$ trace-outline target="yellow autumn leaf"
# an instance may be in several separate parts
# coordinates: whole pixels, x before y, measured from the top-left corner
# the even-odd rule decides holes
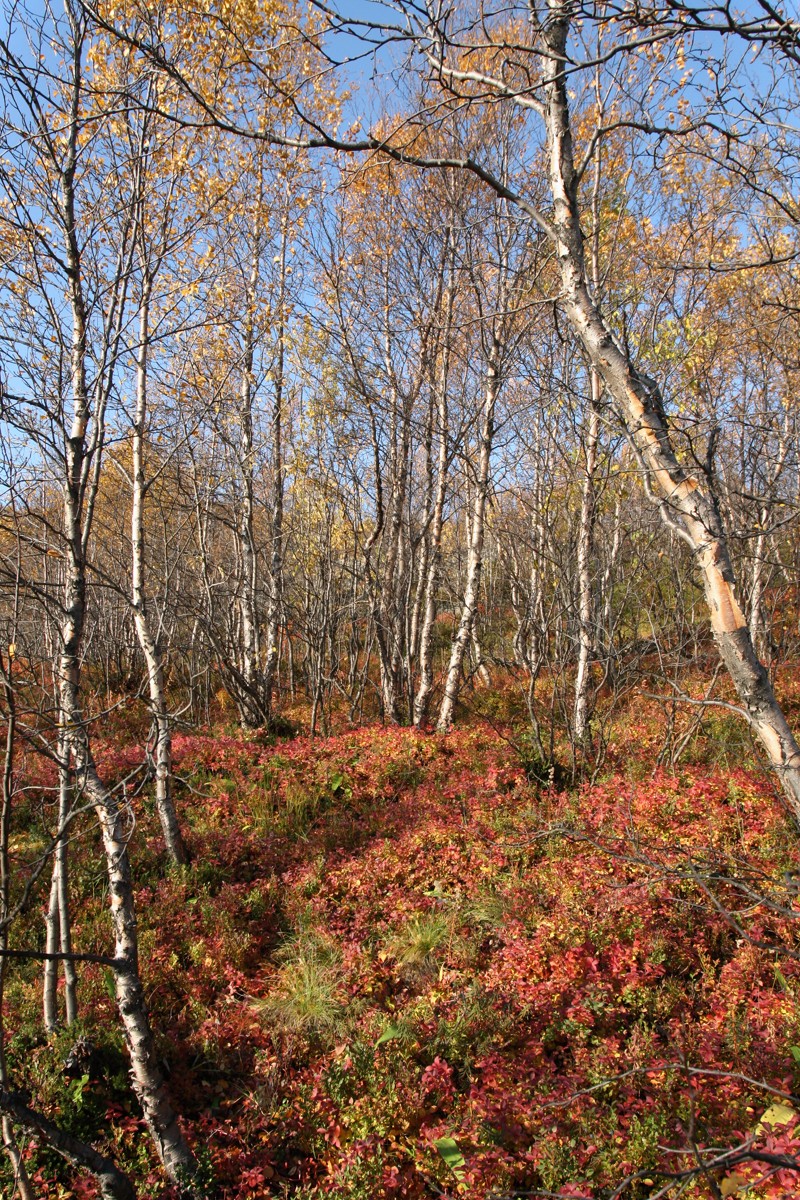
[[[721,1181],[720,1188],[720,1193],[723,1198],[731,1197],[741,1190],[747,1187],[749,1182],[746,1177],[739,1173],[734,1172]]]
[[[790,1123],[797,1115],[796,1111],[789,1105],[778,1102],[776,1102],[765,1111],[756,1127],[756,1133],[764,1131],[765,1128],[772,1129]]]

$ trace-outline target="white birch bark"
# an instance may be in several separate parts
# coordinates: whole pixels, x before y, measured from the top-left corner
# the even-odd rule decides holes
[[[750,635],[757,653],[763,656],[768,650],[768,631],[764,617],[763,604],[768,572],[765,553],[768,540],[771,515],[771,506],[768,500],[760,506],[759,521],[759,532],[755,542],[750,584],[750,608],[748,624]],[[788,410],[784,418],[784,427],[781,432],[778,453],[771,471],[767,489],[768,494],[772,492],[778,482],[784,467],[789,448],[788,425]]]
[[[283,526],[284,492],[283,437],[284,384],[286,341],[286,311],[288,228],[290,194],[287,182],[284,211],[282,215],[278,295],[277,341],[272,418],[272,460],[273,472],[271,530],[270,583],[268,607],[266,617],[266,648],[263,690],[268,720],[272,717],[281,630],[281,608],[283,589]]]
[[[487,368],[487,376],[481,426],[478,471],[470,527],[466,587],[459,624],[452,646],[445,683],[444,694],[437,722],[437,729],[441,732],[446,731],[452,724],[460,687],[464,656],[472,635],[473,624],[479,593],[485,531],[485,517],[489,486],[492,448],[493,444],[495,407],[501,384],[500,367],[502,346],[495,335],[492,341]]]
[[[591,393],[589,419],[585,450],[584,476],[582,487],[577,550],[577,574],[579,605],[579,642],[575,684],[574,721],[574,733],[577,742],[582,743],[588,738],[588,725],[590,665],[594,647],[594,600],[591,567],[596,502],[595,479],[599,433],[599,421],[597,407],[599,396],[599,381],[593,369],[590,373]]]
[[[715,500],[704,483],[681,467],[673,448],[657,388],[637,373],[625,351],[618,345],[592,295],[586,272],[578,202],[578,182],[574,162],[567,93],[567,45],[572,7],[567,0],[548,0],[548,14],[541,30],[546,52],[543,57],[548,166],[554,209],[552,231],[560,271],[564,306],[573,328],[613,400],[643,466],[648,486],[655,489],[663,517],[690,547],[702,577],[711,625],[720,651],[751,724],[782,783],[794,819],[800,825],[800,748],[776,699],[766,671],[754,649],[747,622],[735,594],[735,578],[725,531]]]
[[[416,727],[423,727],[427,722],[434,681],[433,660],[433,633],[437,610],[437,596],[441,572],[441,549],[449,456],[448,447],[448,404],[447,395],[454,301],[454,257],[450,252],[443,327],[441,341],[441,354],[437,384],[437,425],[438,447],[435,496],[431,521],[423,616],[419,637],[419,682],[414,701],[413,721]]]
[[[127,809],[103,785],[95,767],[80,699],[80,661],[86,614],[86,554],[98,488],[104,429],[104,411],[110,390],[118,344],[108,346],[109,371],[99,375],[92,413],[87,386],[86,364],[88,345],[87,316],[76,214],[75,182],[82,87],[82,20],[68,7],[75,42],[67,141],[60,182],[60,203],[72,325],[71,365],[72,421],[64,443],[63,530],[65,549],[65,573],[57,680],[61,728],[74,762],[76,788],[94,805],[104,846],[117,967],[115,974],[116,997],[131,1061],[132,1081],[156,1149],[172,1182],[190,1181],[196,1165],[166,1095],[139,974],[137,927],[128,849]],[[130,255],[120,275],[123,289],[116,315],[121,321]],[[91,417],[94,423],[90,454],[86,439]]]
[[[242,652],[242,675],[245,687],[237,698],[243,726],[257,727],[265,715],[259,701],[261,692],[258,623],[258,561],[254,524],[254,486],[255,454],[253,420],[253,373],[255,349],[255,304],[258,285],[263,219],[262,207],[263,193],[263,157],[258,153],[258,183],[256,204],[253,218],[251,262],[245,297],[244,337],[239,417],[241,479],[242,493],[239,532],[241,545],[243,581],[239,600]]]
[[[77,1018],[77,976],[74,962],[70,958],[72,951],[69,902],[69,863],[66,831],[72,804],[72,794],[69,765],[70,748],[68,738],[62,732],[58,745],[59,767],[59,798],[57,832],[59,836],[54,850],[50,892],[46,922],[46,952],[54,957],[45,962],[43,988],[43,1017],[46,1030],[53,1033],[60,1025],[57,996],[59,953],[63,955],[65,1025],[70,1026]]]
[[[594,593],[591,568],[597,499],[595,484],[600,426],[599,419],[599,405],[602,388],[597,370],[590,368],[589,420],[586,441],[577,556],[577,571],[579,594],[579,649],[575,682],[574,733],[578,743],[589,742],[589,702],[590,664],[594,649]],[[593,294],[597,302],[600,295],[599,237],[600,233],[599,208],[602,162],[602,143],[598,141],[594,155],[594,173],[591,201],[591,270]],[[603,125],[604,111],[598,66],[595,73],[595,120],[598,127]]]
[[[146,588],[145,532],[144,509],[147,487],[145,468],[145,447],[148,405],[148,381],[149,317],[152,282],[147,263],[143,262],[143,283],[139,317],[139,340],[136,365],[136,407],[133,425],[132,456],[131,546],[132,550],[131,595],[137,638],[146,664],[150,705],[155,731],[155,803],[168,855],[176,864],[185,864],[189,860],[172,794],[172,741],[169,712],[166,699],[161,651],[151,629]]]
[[[390,384],[391,402],[391,486],[388,523],[384,535],[388,543],[387,555],[376,604],[376,626],[380,655],[381,683],[384,713],[393,724],[399,724],[401,720],[398,673],[399,641],[397,593],[403,529],[403,515],[407,482],[410,423],[407,403],[402,403],[394,373],[391,357],[391,340],[389,318],[391,307],[388,293],[389,283],[387,269],[384,311],[384,364]]]

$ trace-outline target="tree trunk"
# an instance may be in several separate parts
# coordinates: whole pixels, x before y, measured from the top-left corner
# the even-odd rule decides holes
[[[392,384],[392,445],[390,517],[387,530],[388,552],[377,599],[376,620],[380,652],[381,680],[384,713],[393,724],[399,724],[402,718],[399,693],[400,685],[398,665],[401,660],[400,644],[401,638],[398,596],[403,568],[402,542],[403,532],[403,518],[407,483],[410,436],[410,416],[407,403],[401,405],[397,388]],[[388,301],[385,307],[387,324],[386,343],[387,372],[391,375],[391,364],[389,348],[388,319],[389,306]],[[401,427],[399,441],[397,426],[398,411],[400,413]]]
[[[71,794],[69,760],[70,751],[68,738],[62,735],[59,739],[59,805],[48,908],[46,919],[46,951],[54,956],[44,964],[43,1001],[43,1015],[46,1031],[53,1032],[60,1026],[57,997],[59,953],[69,956],[72,952],[69,904],[69,865],[67,829],[71,807]],[[77,1019],[77,976],[74,962],[67,956],[63,961],[65,988],[65,1024],[70,1025]]]
[[[405,669],[408,691],[409,720],[414,724],[416,662],[419,655],[420,631],[431,550],[431,530],[434,506],[434,477],[433,454],[435,388],[431,388],[424,434],[425,488],[424,492],[425,498],[421,531],[412,550],[412,561],[414,548],[418,551],[415,567],[416,581],[408,624]],[[409,573],[409,590],[413,575]]]
[[[475,666],[475,673],[483,686],[488,688],[491,684],[491,676],[485,664],[482,646],[478,632],[475,619],[473,614],[473,619],[471,633],[471,642],[472,650]]]
[[[43,966],[43,1019],[45,1030],[49,1033],[57,1031],[59,1024],[58,1002],[57,998],[59,933],[60,929],[58,859],[54,853],[49,899],[45,921],[45,950],[48,956]]]
[[[71,370],[72,418],[68,436],[64,437],[63,528],[65,551],[65,576],[57,680],[60,724],[74,760],[76,788],[85,794],[94,806],[103,836],[116,957],[122,965],[115,971],[116,997],[131,1060],[133,1085],[158,1153],[172,1182],[190,1181],[196,1165],[166,1095],[139,975],[137,929],[128,849],[129,829],[124,818],[127,811],[104,786],[96,771],[80,701],[80,664],[86,613],[86,553],[98,489],[103,443],[104,406],[110,390],[110,381],[94,407],[93,459],[88,453],[87,436],[90,414],[86,375],[87,321],[78,233],[75,218],[75,177],[78,143],[78,116],[81,100],[81,44],[77,22],[74,28],[76,42],[68,142],[62,174],[62,214],[72,322]]]
[[[765,668],[756,655],[746,621],[736,596],[733,567],[721,517],[710,487],[682,469],[671,442],[657,386],[637,372],[625,351],[617,344],[591,294],[586,273],[578,201],[578,180],[574,165],[567,93],[566,53],[571,7],[565,0],[548,0],[549,13],[543,32],[547,53],[543,57],[548,163],[554,207],[552,227],[561,276],[563,303],[573,328],[613,400],[644,469],[646,485],[656,487],[662,515],[690,547],[702,577],[712,628],[722,657],[752,725],[780,779],[796,822],[800,825],[800,749],[777,701]]]
[[[438,448],[436,489],[430,529],[423,618],[419,636],[419,682],[414,701],[413,721],[416,727],[422,727],[427,721],[434,680],[433,667],[433,632],[437,609],[437,595],[441,571],[441,548],[447,480],[448,456],[448,411],[447,394],[454,299],[454,261],[452,251],[450,257],[440,364],[437,383],[437,406]]]
[[[281,229],[280,269],[278,300],[277,356],[275,373],[272,424],[273,490],[271,529],[270,587],[266,626],[266,656],[264,670],[264,694],[265,704],[270,720],[273,712],[273,693],[275,689],[281,624],[281,603],[283,591],[283,528],[284,482],[282,435],[283,421],[286,326],[286,295],[289,199],[287,186],[286,206],[283,215]]]
[[[13,778],[16,731],[16,706],[11,677],[13,662],[10,658],[6,668],[0,655],[0,672],[6,703],[6,732],[2,787],[2,807],[0,811],[0,951],[8,950],[8,918],[11,881],[9,853],[9,843],[12,799],[14,788]],[[13,1170],[15,1190],[22,1200],[35,1200],[35,1194],[29,1179],[23,1158],[14,1134],[12,1120],[4,1110],[0,1124],[2,1143]],[[5,1051],[4,995],[7,960],[4,955],[0,955],[0,1091],[7,1092],[9,1084]]]
[[[103,1200],[136,1200],[136,1193],[128,1177],[121,1172],[112,1161],[99,1153],[92,1147],[60,1129],[46,1117],[31,1109],[19,1094],[11,1093],[3,1087],[0,1091],[0,1111],[3,1115],[3,1127],[8,1122],[18,1125],[30,1135],[40,1139],[77,1168],[89,1170],[97,1179]],[[33,1194],[30,1190],[26,1193],[20,1189],[23,1200],[33,1200]]]
[[[94,806],[100,825],[106,857],[111,913],[115,937],[115,958],[121,964],[115,971],[116,997],[131,1061],[131,1078],[146,1122],[165,1170],[172,1181],[185,1184],[190,1181],[196,1165],[168,1098],[149,1021],[143,987],[139,973],[137,926],[127,845],[129,835],[127,809],[110,794],[98,776],[80,713],[73,709],[73,718],[76,723],[73,738],[77,782]]]
[[[480,444],[478,475],[471,519],[466,587],[459,626],[452,647],[445,684],[445,689],[436,728],[441,732],[446,731],[452,723],[459,692],[464,655],[471,638],[480,585],[485,526],[485,513],[488,494],[494,429],[494,417],[496,402],[500,387],[500,374],[501,344],[494,336],[489,357]]]
[[[144,281],[139,318],[139,342],[137,356],[136,414],[133,426],[131,536],[132,558],[132,601],[136,633],[146,664],[151,712],[155,728],[156,806],[168,854],[174,863],[184,864],[189,861],[172,795],[172,744],[169,714],[166,701],[161,654],[149,622],[145,580],[145,550],[144,507],[147,485],[145,478],[144,450],[147,416],[147,379],[149,336],[149,309],[152,282],[145,262],[143,266]]]
[[[592,369],[589,423],[585,452],[584,476],[582,489],[577,552],[577,568],[579,620],[579,644],[575,684],[574,731],[576,741],[581,744],[589,738],[589,691],[591,658],[594,651],[594,600],[591,567],[596,506],[595,479],[599,433],[599,420],[597,406],[599,398],[599,387],[596,373]]]
[[[755,543],[751,576],[750,607],[748,626],[751,639],[757,653],[762,656],[767,648],[766,629],[763,612],[763,598],[765,583],[765,554],[766,540],[765,523],[768,518],[767,510],[762,508],[761,517],[762,525]]]
[[[129,857],[126,811],[100,781],[93,760],[79,698],[81,642],[84,628],[86,577],[79,500],[84,456],[85,392],[81,390],[81,367],[74,371],[75,421],[66,447],[67,483],[65,490],[64,516],[68,551],[58,684],[61,721],[66,730],[75,766],[75,785],[94,805],[101,829],[105,854],[115,941],[115,956],[123,965],[115,973],[117,1001],[131,1060],[133,1085],[158,1152],[170,1178],[177,1183],[192,1176],[195,1164],[167,1098],[150,1027],[138,967],[137,929]]]
[[[254,485],[255,455],[253,421],[253,372],[255,349],[255,300],[259,277],[262,220],[263,172],[261,154],[257,151],[259,176],[253,228],[253,239],[250,275],[247,285],[239,420],[242,497],[239,529],[242,557],[242,585],[239,599],[242,651],[241,670],[246,686],[237,697],[241,722],[246,727],[258,727],[265,715],[258,699],[261,692],[258,627],[258,559],[255,541],[254,516]]]

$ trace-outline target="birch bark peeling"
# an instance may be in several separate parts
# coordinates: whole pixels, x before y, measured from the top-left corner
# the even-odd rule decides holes
[[[733,585],[725,579],[718,562],[719,549],[715,544],[697,556],[708,583],[708,592],[712,610],[712,625],[721,633],[734,633],[748,624],[734,594]]]
[[[578,201],[579,179],[575,171],[567,89],[567,45],[573,7],[568,0],[547,0],[547,15],[539,30],[543,43],[544,112],[549,173],[553,205],[552,236],[560,270],[563,304],[570,322],[600,376],[639,455],[646,474],[660,494],[662,514],[690,546],[702,576],[711,626],[724,662],[751,723],[781,781],[794,820],[800,828],[800,748],[773,691],[766,669],[758,658],[741,608],[734,594],[735,578],[724,526],[712,493],[682,467],[672,445],[657,386],[635,370],[627,353],[616,342],[589,287]]]

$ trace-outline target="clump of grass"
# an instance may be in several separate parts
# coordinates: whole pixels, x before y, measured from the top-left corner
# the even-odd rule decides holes
[[[345,999],[340,955],[333,942],[315,932],[304,932],[284,946],[277,956],[280,966],[272,992],[259,1006],[261,1013],[276,1034],[307,1041],[316,1048],[332,1044],[347,1032],[355,1014],[354,1006]]]
[[[469,923],[481,930],[489,931],[501,928],[505,921],[510,902],[506,895],[493,891],[487,891],[477,896],[466,908],[465,916]]]
[[[395,932],[388,945],[389,950],[400,965],[414,972],[423,972],[437,964],[452,943],[453,932],[450,921],[444,913],[431,912],[415,915],[401,928]]]

